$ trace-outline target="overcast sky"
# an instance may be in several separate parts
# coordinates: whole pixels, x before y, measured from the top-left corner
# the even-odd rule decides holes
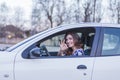
[[[24,11],[25,15],[23,15],[27,18],[30,18],[32,5],[32,0],[0,0],[0,4],[4,2],[13,9],[16,7],[21,7]],[[103,4],[102,8],[103,6],[103,11],[106,11],[108,6],[108,0],[102,0],[102,6]],[[108,22],[109,24],[110,21],[108,17],[108,12],[105,12],[103,16],[103,17],[107,17],[103,19],[102,22]],[[64,1],[71,2],[71,0],[70,0],[66,0]],[[83,1],[85,0],[80,0]]]
[[[31,11],[32,4],[32,0],[0,0],[0,4],[4,2],[9,6],[10,6],[11,9],[14,9],[15,7],[19,7],[23,9],[25,13],[26,17],[28,17],[30,15]]]

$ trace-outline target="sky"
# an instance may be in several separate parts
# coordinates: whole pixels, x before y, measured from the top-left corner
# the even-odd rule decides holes
[[[31,11],[32,9],[31,10],[32,6],[32,0],[0,0],[0,4],[4,2],[9,6],[12,6],[10,7],[14,10],[15,7],[19,7],[23,9],[25,14],[24,16],[26,20],[27,19],[30,20]],[[110,21],[108,17],[108,12],[105,12],[103,16],[104,17],[106,17],[100,22],[108,22],[109,24]],[[102,10],[105,11],[106,11],[108,5],[106,4],[108,4],[108,0],[102,0],[102,4],[104,9]],[[66,0],[67,2],[71,2],[71,0]],[[83,0],[83,1],[84,1],[85,0]],[[70,4],[69,3],[69,5],[70,5]]]
[[[23,26],[26,26],[23,28],[28,29],[32,28],[30,27],[31,23],[30,25],[31,12],[32,8],[31,10],[32,6],[32,0],[0,0],[0,4],[5,2],[7,6],[9,6],[11,10],[11,16],[12,14],[12,10],[13,12],[16,7],[19,8],[21,8],[24,12],[24,16],[23,14],[24,19],[28,21],[29,22],[25,22],[27,23]],[[9,15],[10,15],[10,14],[9,13]]]
[[[22,8],[25,12],[26,17],[28,18],[31,12],[32,2],[32,0],[0,0],[0,4],[4,2],[13,9],[16,7],[18,7]]]

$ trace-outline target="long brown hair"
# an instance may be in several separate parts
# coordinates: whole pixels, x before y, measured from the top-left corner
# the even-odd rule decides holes
[[[64,37],[65,42],[66,44],[66,39],[67,35],[71,35],[73,38],[74,44],[76,47],[77,48],[82,48],[83,45],[81,39],[77,33],[73,32],[67,32]],[[67,52],[66,50],[67,54],[67,55],[71,55],[73,53],[73,49],[72,48],[68,48]]]

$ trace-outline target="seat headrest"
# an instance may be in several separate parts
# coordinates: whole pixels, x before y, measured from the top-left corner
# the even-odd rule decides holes
[[[92,36],[87,36],[87,44],[86,45],[91,47],[94,39],[94,35],[90,35]]]

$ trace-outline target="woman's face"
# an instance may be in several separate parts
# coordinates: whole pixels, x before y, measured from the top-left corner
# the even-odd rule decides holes
[[[73,35],[68,34],[66,37],[66,42],[67,46],[73,48],[74,46],[74,40],[72,36]]]

